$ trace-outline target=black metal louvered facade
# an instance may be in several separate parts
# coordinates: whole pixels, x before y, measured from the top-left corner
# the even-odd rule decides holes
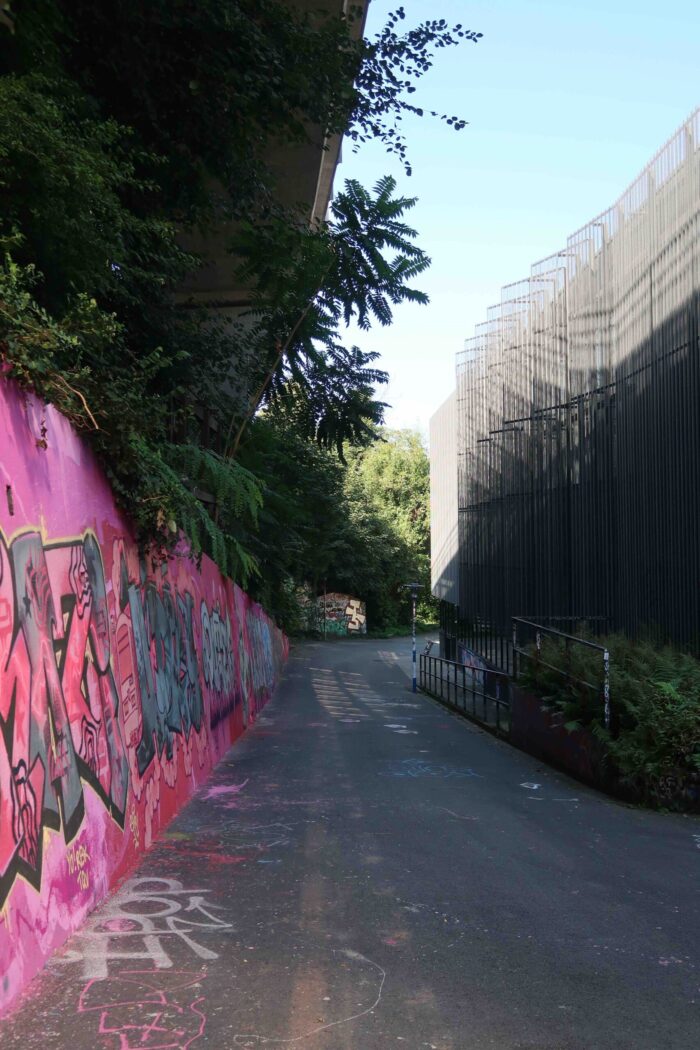
[[[457,412],[459,548],[459,608],[453,613],[462,633],[481,629],[496,640],[509,638],[513,615],[566,628],[586,619],[600,628],[668,640],[692,649],[700,648],[700,329],[700,114],[697,110],[613,207],[570,237],[564,250],[532,267],[529,279],[504,287],[501,300],[467,342],[457,361]]]

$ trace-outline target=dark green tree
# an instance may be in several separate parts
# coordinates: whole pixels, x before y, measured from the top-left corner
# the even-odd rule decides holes
[[[389,176],[378,181],[373,195],[352,179],[331,203],[331,220],[312,226],[291,227],[282,219],[246,224],[237,242],[237,251],[245,261],[240,276],[254,292],[256,323],[249,337],[260,348],[255,359],[270,362],[261,384],[256,389],[229,449],[234,456],[246,424],[264,400],[293,400],[301,432],[342,453],[343,441],[373,437],[372,426],[381,423],[384,405],[372,396],[373,385],[387,381],[386,373],[368,367],[377,355],[362,353],[357,347],[347,348],[339,341],[339,330],[354,321],[363,329],[392,323],[392,307],[404,302],[427,303],[428,297],[408,283],[430,266],[429,258],[413,241],[417,233],[403,221],[403,214],[417,203],[415,198],[394,198],[396,181]]]
[[[394,251],[400,266],[391,273],[391,242],[375,219],[388,222],[393,190],[387,182],[375,196],[349,186],[347,207],[328,226],[304,230],[298,211],[280,212],[267,160],[270,144],[303,141],[322,151],[327,134],[346,131],[356,143],[373,136],[406,159],[399,126],[418,78],[429,68],[434,51],[477,35],[435,20],[402,34],[400,10],[373,41],[357,40],[351,24],[357,13],[313,19],[280,0],[203,0],[198,4],[89,0],[2,0],[0,23],[0,358],[4,370],[54,403],[89,434],[123,506],[132,515],[143,543],[167,548],[179,528],[188,532],[195,552],[206,549],[229,571],[242,577],[254,567],[246,543],[260,508],[260,485],[224,451],[221,434],[236,434],[262,386],[264,397],[291,405],[301,431],[328,446],[369,437],[365,420],[379,421],[383,407],[373,390],[383,377],[370,356],[343,345],[339,332],[349,313],[385,323],[392,304],[420,293],[407,291],[423,264],[415,246]],[[266,286],[290,284],[297,297],[274,305],[275,321],[257,342],[201,312],[177,307],[177,290],[200,261],[182,248],[184,232],[248,219],[263,245],[272,225],[295,247],[291,257],[300,272],[284,269]],[[375,297],[356,286],[364,265],[378,282]],[[237,373],[243,380],[236,409],[231,379]],[[215,418],[207,434],[200,428],[203,408]],[[231,254],[232,272],[242,261]]]

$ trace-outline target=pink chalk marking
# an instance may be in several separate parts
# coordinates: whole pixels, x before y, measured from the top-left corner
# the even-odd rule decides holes
[[[205,1033],[206,1017],[202,1009],[205,998],[196,992],[207,973],[155,970],[151,971],[125,971],[107,979],[93,979],[87,982],[79,997],[78,1014],[98,1015],[98,1034],[111,1039],[110,1050],[187,1050]]]
[[[112,932],[127,932],[127,931],[139,929],[137,923],[131,920],[115,918],[116,919],[111,919],[102,924],[105,930]]]
[[[204,798],[208,800],[235,795],[242,791],[249,781],[248,778],[240,784],[236,785],[215,785],[208,789],[204,794]]]
[[[159,845],[179,854],[180,858],[202,859],[212,864],[226,865],[242,863],[250,859],[250,855],[228,855],[212,850],[205,850],[194,848],[182,841],[174,841],[168,842],[162,841]]]

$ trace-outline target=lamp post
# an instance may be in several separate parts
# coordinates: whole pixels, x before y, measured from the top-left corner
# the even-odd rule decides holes
[[[412,690],[415,694],[417,690],[416,659],[416,614],[417,596],[418,592],[422,587],[421,583],[413,582],[402,585],[406,588],[410,590],[412,601]]]

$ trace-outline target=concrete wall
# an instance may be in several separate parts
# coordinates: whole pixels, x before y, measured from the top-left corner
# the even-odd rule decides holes
[[[359,599],[346,594],[335,592],[329,592],[312,599],[306,606],[309,629],[314,629],[331,636],[363,635],[367,633],[366,604]]]
[[[268,700],[288,650],[287,640],[261,609],[204,557],[200,570],[184,554],[156,567],[140,559],[128,521],[117,511],[108,485],[86,445],[59,413],[0,378],[0,1013],[136,861]]]

